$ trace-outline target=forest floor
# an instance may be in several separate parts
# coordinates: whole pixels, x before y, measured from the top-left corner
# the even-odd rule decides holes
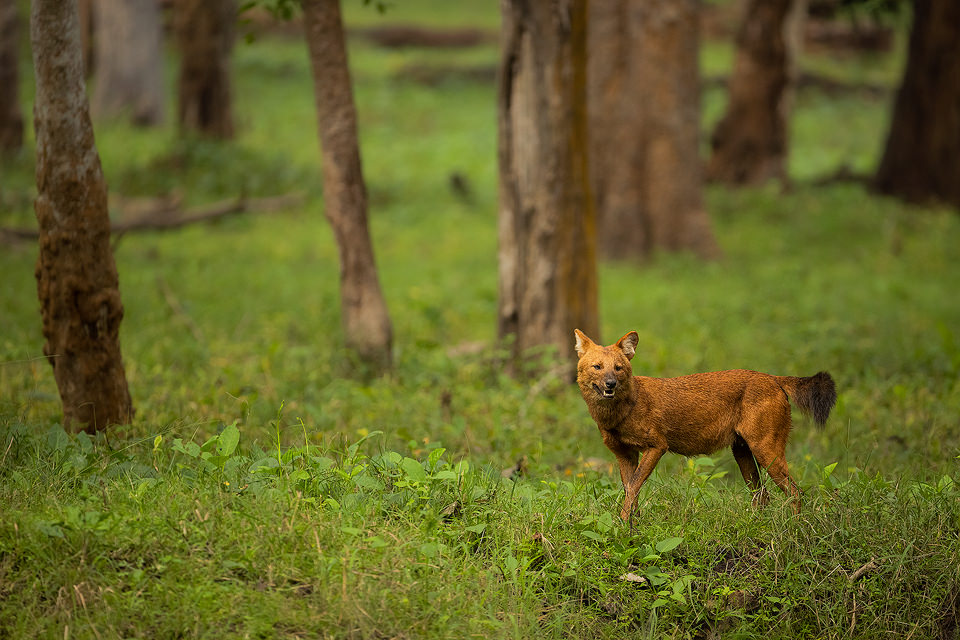
[[[384,48],[361,36],[350,44],[373,237],[395,333],[395,368],[387,373],[366,371],[347,356],[340,327],[337,252],[322,212],[319,154],[306,46],[293,35],[261,33],[234,51],[237,140],[227,143],[180,139],[173,124],[147,131],[119,122],[95,123],[115,221],[130,221],[170,202],[189,209],[231,199],[294,195],[280,210],[246,212],[169,231],[129,232],[114,241],[125,312],[121,342],[137,418],[103,438],[65,435],[51,367],[43,360],[32,242],[1,240],[0,263],[0,637],[98,638],[129,637],[393,637],[957,638],[960,597],[960,296],[960,228],[957,212],[875,197],[858,182],[816,183],[842,166],[866,173],[876,164],[902,62],[902,41],[887,53],[812,51],[803,60],[804,71],[844,83],[878,85],[884,91],[827,91],[814,82],[799,91],[791,129],[791,190],[708,188],[706,199],[724,259],[705,264],[689,256],[660,255],[646,264],[605,263],[599,268],[602,339],[610,342],[632,329],[640,334],[634,372],[657,377],[737,367],[800,376],[827,369],[837,381],[839,401],[823,431],[797,413],[787,461],[805,496],[799,518],[769,480],[772,504],[755,510],[731,456],[665,457],[643,491],[632,528],[617,522],[620,480],[573,383],[537,369],[507,377],[496,341],[496,173],[494,81],[484,71],[498,60],[495,40],[455,49]],[[354,29],[430,18],[433,25],[497,30],[489,7],[466,19],[429,3],[403,1],[383,15],[358,3],[346,15]],[[33,223],[33,153],[31,140],[22,155],[2,161],[0,226],[29,228]],[[704,76],[726,74],[733,58],[729,42],[710,39],[703,48]],[[722,84],[704,85],[704,131],[709,131],[724,106]],[[32,96],[30,69],[23,69],[24,101]]]

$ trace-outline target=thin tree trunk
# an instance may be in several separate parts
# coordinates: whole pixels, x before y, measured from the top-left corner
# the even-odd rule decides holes
[[[19,22],[16,0],[0,0],[0,87],[4,87],[0,92],[0,153],[8,153],[18,151],[23,145],[23,118],[19,101]]]
[[[162,56],[162,27],[159,7],[156,0],[95,0],[94,5],[98,34],[96,39],[98,64],[95,87],[91,101],[92,112],[98,118],[128,115],[135,124],[145,126],[160,124],[163,120],[164,104]]]
[[[957,162],[960,157],[960,3],[955,0],[914,0],[914,22],[910,39],[908,59],[902,83],[896,99],[885,150],[874,180],[874,186],[880,192],[896,196],[909,201],[922,202],[939,200],[960,208],[960,169]]]
[[[176,35],[181,58],[178,88],[178,122],[182,131],[223,139],[232,138],[234,133],[230,63],[236,20],[236,6],[234,0],[174,0],[174,6]]]
[[[788,27],[792,0],[748,0],[737,37],[737,46],[733,72],[730,79],[727,111],[716,126],[711,138],[712,153],[707,170],[709,179],[732,184],[760,184],[772,178],[787,182],[786,162],[788,150],[787,120],[791,94],[789,88],[791,68],[785,31]]]
[[[110,245],[110,227],[107,209],[107,190],[95,144],[85,91],[77,5],[63,0],[33,0],[31,18],[31,36],[36,85],[34,114],[37,145],[36,177],[38,194],[35,207],[40,233],[36,275],[43,322],[44,353],[52,364],[63,407],[65,428],[99,430],[112,424],[128,422],[134,415],[119,346],[119,329],[123,314],[117,273]]]
[[[347,345],[365,362],[382,367],[391,365],[392,329],[387,308],[380,286],[367,221],[368,204],[357,135],[357,118],[350,79],[339,0],[302,0],[303,20],[314,78],[314,87],[323,170],[325,213],[333,229],[340,255],[340,282],[342,322]]]
[[[501,338],[513,337],[514,355],[544,345],[556,347],[560,356],[573,361],[573,328],[598,332],[595,214],[589,187],[586,124],[586,1],[503,0],[502,56],[498,84],[498,144],[500,196],[499,229],[499,289],[498,331]]]

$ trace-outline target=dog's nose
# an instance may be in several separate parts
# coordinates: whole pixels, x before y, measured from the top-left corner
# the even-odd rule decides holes
[[[617,380],[615,379],[606,379],[605,382],[605,387],[608,389],[613,389],[615,388],[617,384]]]

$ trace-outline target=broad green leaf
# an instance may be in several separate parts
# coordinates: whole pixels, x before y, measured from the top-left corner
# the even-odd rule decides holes
[[[667,552],[674,549],[683,541],[683,537],[673,537],[662,540],[655,545],[658,552],[663,553]]]
[[[426,480],[427,476],[420,462],[406,456],[401,462],[400,466],[408,477],[412,480],[422,482]]]
[[[236,422],[227,425],[219,435],[217,445],[217,453],[222,456],[228,457],[233,454],[238,444],[240,435]]]

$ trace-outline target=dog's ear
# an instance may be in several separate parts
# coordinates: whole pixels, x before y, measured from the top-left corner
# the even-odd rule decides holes
[[[574,332],[575,336],[575,349],[578,357],[582,357],[583,355],[590,347],[595,346],[595,343],[581,331],[576,328]]]
[[[624,354],[628,359],[632,359],[634,357],[639,340],[638,334],[634,330],[625,335],[617,342],[616,346],[621,349]]]

